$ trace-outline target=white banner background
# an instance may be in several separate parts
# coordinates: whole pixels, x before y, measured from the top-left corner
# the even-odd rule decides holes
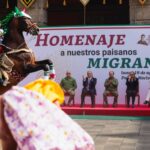
[[[150,64],[148,64],[150,56],[150,26],[90,26],[92,27],[87,26],[88,27],[69,27],[47,28],[41,28],[40,32],[38,37],[31,39],[31,36],[26,36],[26,40],[28,45],[34,52],[38,60],[47,59],[51,59],[54,63],[55,68],[56,72],[56,81],[60,82],[65,75],[66,70],[70,70],[72,72],[72,76],[76,79],[78,88],[77,87],[75,99],[77,104],[81,103],[80,102],[80,98],[82,87],[82,76],[86,74],[87,70],[92,70],[94,75],[97,79],[96,91],[97,89],[96,103],[98,104],[102,103],[104,87],[104,81],[108,76],[108,72],[112,69],[115,73],[115,77],[118,79],[119,83],[118,89],[119,93],[119,98],[118,100],[120,104],[124,104],[125,102],[126,86],[125,81],[126,83],[125,77],[127,77],[127,72],[132,71],[136,71],[137,75],[139,78],[140,87],[141,103],[144,101],[149,87],[150,71]],[[42,76],[43,76],[43,71],[37,71],[39,72],[32,73],[20,83],[21,86]],[[92,54],[88,55],[67,55],[68,51],[74,51],[72,52],[83,51],[92,51]],[[61,43],[62,36],[68,37],[72,35],[73,36],[72,41],[69,46],[67,43],[63,45],[59,44]],[[120,68],[122,63],[122,58],[131,59],[131,61],[129,64],[130,68],[127,68],[127,65],[124,65],[124,68]],[[86,45],[86,35],[93,37],[95,37],[95,42],[92,44]],[[96,66],[90,64],[90,68],[88,68],[89,64],[89,58],[93,60],[96,64],[96,60],[101,59],[100,61],[99,68],[96,68]],[[145,39],[148,45],[137,44],[142,34],[145,34]],[[102,68],[105,58],[108,58],[107,67]],[[110,42],[110,37],[114,36],[112,45],[108,46]],[[116,54],[109,53],[113,49],[120,53]],[[127,50],[127,55],[121,54],[123,50]],[[93,55],[96,50],[101,54]],[[78,44],[76,43],[77,37],[79,37]],[[87,97],[87,103],[91,103]],[[145,68],[146,59],[145,58],[147,58],[147,64]],[[115,68],[112,68],[113,65],[114,67],[116,62],[117,63]],[[117,59],[112,61],[115,57]],[[104,53],[107,53],[105,56],[104,57]],[[95,44],[98,42],[99,40],[99,44]],[[65,54],[62,56],[62,52]],[[140,65],[141,60],[141,67]]]

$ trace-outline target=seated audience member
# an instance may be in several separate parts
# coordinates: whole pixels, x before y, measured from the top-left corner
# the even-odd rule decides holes
[[[109,73],[109,78],[106,79],[104,84],[105,88],[105,90],[103,94],[104,102],[104,106],[108,106],[108,103],[107,96],[112,95],[110,96],[114,96],[113,108],[114,107],[115,107],[117,103],[118,93],[118,80],[114,77],[114,73],[115,72],[111,71]]]
[[[150,105],[150,89],[149,87],[148,92],[146,98],[144,102],[144,104],[146,104]]]
[[[135,72],[131,71],[133,72],[130,72],[126,81],[127,89],[126,88],[127,98],[127,107],[130,107],[130,97],[132,97],[132,106],[134,109],[135,98],[139,90],[139,81],[137,77],[135,76]]]
[[[60,84],[64,92],[64,94],[70,95],[69,96],[68,105],[72,104],[71,103],[71,101],[73,101],[75,94],[75,89],[77,88],[77,84],[75,79],[71,76],[71,72],[67,71],[66,73],[66,77],[65,77],[62,79]]]
[[[92,71],[87,71],[87,77],[84,77],[83,75],[83,87],[81,95],[81,107],[83,107],[86,94],[87,96],[88,94],[91,98],[92,107],[95,107],[95,102],[96,88],[95,88],[97,81],[97,79],[93,77],[93,75]]]

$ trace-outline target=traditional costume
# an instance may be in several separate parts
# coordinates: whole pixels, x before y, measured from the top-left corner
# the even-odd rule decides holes
[[[59,103],[63,103],[64,96],[62,91],[60,87],[56,82],[48,80],[39,79],[25,86],[25,88],[21,87],[15,86],[10,90],[6,92],[3,96],[4,109],[4,113],[5,119],[14,138],[18,146],[18,150],[94,150],[94,143],[92,139],[86,131],[84,130],[74,121],[58,107],[52,102],[59,101]]]

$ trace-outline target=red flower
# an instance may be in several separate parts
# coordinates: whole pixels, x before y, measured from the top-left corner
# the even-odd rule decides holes
[[[1,45],[0,47],[0,53],[4,52],[3,51],[3,47]]]
[[[52,79],[56,78],[55,77],[55,74],[51,73],[50,75],[49,73],[49,78]]]

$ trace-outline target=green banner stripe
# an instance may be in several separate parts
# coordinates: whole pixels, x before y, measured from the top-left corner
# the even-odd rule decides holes
[[[140,117],[142,116],[138,117],[134,117],[126,116],[98,116],[94,115],[96,116],[92,115],[71,115],[69,116],[73,119],[82,119],[97,120],[150,120],[150,119],[149,115],[148,117],[144,116]]]

